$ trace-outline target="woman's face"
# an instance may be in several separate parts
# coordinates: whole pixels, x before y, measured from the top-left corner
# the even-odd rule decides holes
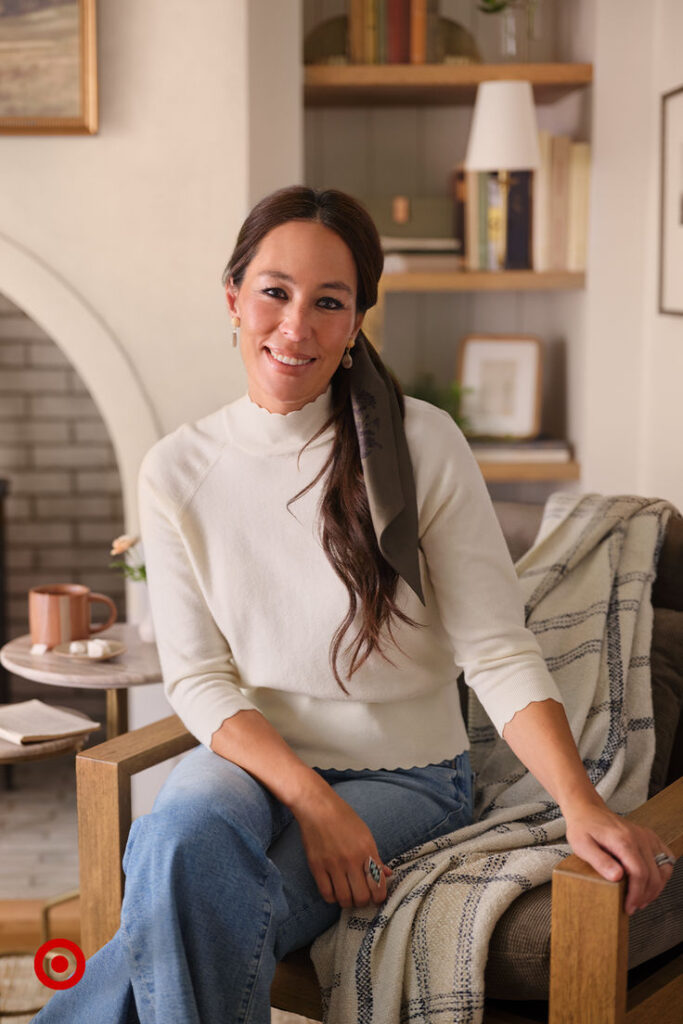
[[[299,409],[325,392],[350,340],[356,337],[364,316],[356,311],[357,273],[351,251],[335,232],[315,221],[293,220],[274,228],[262,239],[238,289],[228,282],[226,293],[231,313],[240,317],[241,354],[247,371],[249,397],[258,405],[274,413],[286,413]],[[305,361],[300,365],[286,365],[276,357]]]

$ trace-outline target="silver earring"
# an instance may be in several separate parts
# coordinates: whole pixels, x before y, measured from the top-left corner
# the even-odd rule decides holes
[[[233,347],[237,347],[239,345],[240,337],[240,318],[236,316],[231,317],[232,323],[232,343]]]
[[[350,369],[354,363],[350,354],[350,349],[355,345],[355,340],[351,339],[342,359],[342,366],[346,369]]]

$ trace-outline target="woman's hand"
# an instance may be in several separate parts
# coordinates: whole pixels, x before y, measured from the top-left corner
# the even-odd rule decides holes
[[[320,783],[292,808],[300,829],[308,863],[321,894],[327,903],[338,902],[343,908],[368,906],[372,902],[380,905],[386,898],[386,878],[392,874],[391,869],[383,865],[370,829],[351,807],[320,777]],[[367,867],[370,856],[379,869],[379,883],[375,882]]]
[[[611,881],[620,881],[625,871],[628,877],[625,910],[630,915],[636,910],[644,907],[658,896],[673,873],[673,866],[669,864],[657,865],[655,857],[662,852],[673,857],[672,852],[652,829],[639,826],[615,814],[599,798],[595,801],[586,801],[569,811],[565,810],[568,840],[574,852],[592,866],[601,876]]]

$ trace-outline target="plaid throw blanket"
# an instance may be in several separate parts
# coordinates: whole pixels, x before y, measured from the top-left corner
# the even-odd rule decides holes
[[[325,1024],[480,1024],[483,1018],[485,969],[489,940],[498,919],[518,894],[549,880],[554,866],[570,852],[565,837],[565,823],[556,804],[499,737],[475,695],[470,691],[469,732],[478,787],[473,825],[415,848],[392,861],[388,897],[381,907],[343,910],[339,921],[314,941],[311,955],[322,988]],[[558,493],[549,500],[535,545],[516,565],[526,603],[527,623],[537,638],[565,702],[568,718],[585,766],[598,791],[616,813],[627,813],[645,800],[654,752],[654,733],[649,667],[652,621],[650,590],[671,506],[661,500]]]

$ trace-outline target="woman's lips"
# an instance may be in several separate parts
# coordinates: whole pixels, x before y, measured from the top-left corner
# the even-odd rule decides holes
[[[272,364],[285,369],[293,371],[297,371],[302,370],[311,365],[315,361],[315,357],[294,356],[289,358],[307,358],[308,362],[297,364],[286,363],[281,361],[273,356],[270,349],[266,346],[265,350],[269,360]]]

